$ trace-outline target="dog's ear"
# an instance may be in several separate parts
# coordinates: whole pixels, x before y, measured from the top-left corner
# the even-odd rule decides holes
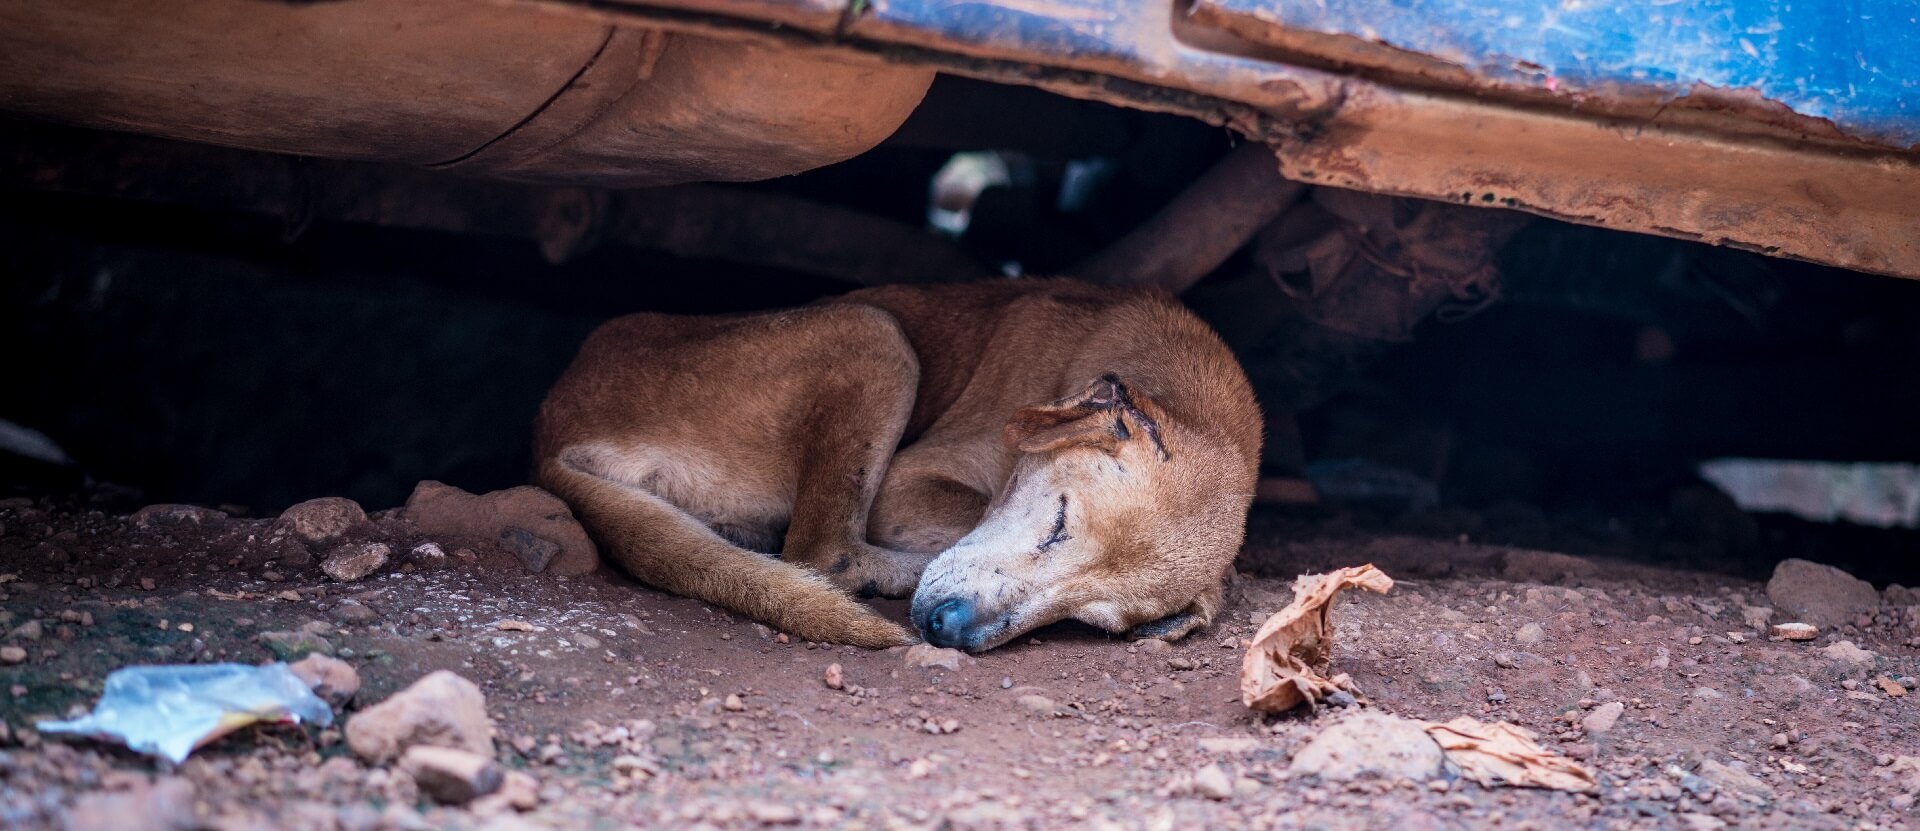
[[[1046,405],[1026,408],[1016,413],[1003,430],[1003,442],[1026,453],[1043,452],[1075,445],[1090,445],[1112,453],[1127,442],[1136,440],[1149,441],[1163,461],[1169,456],[1161,439],[1156,404],[1144,394],[1132,390],[1116,375],[1109,373],[1098,378],[1080,393]]]

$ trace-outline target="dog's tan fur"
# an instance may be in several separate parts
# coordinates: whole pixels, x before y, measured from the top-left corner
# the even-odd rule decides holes
[[[1072,617],[1112,630],[1176,638],[1209,621],[1220,605],[1223,575],[1239,546],[1255,483],[1261,420],[1245,376],[1218,337],[1169,296],[1097,287],[1069,280],[1030,280],[948,286],[873,288],[786,313],[726,317],[626,316],[598,328],[543,404],[536,428],[536,480],[569,502],[616,562],[648,584],[717,604],[808,639],[877,647],[912,642],[912,633],[857,602],[851,592],[915,597],[916,623],[939,597],[964,597],[988,616],[962,645],[985,650],[1037,625]]]

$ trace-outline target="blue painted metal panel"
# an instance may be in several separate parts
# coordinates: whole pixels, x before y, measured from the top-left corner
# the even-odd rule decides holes
[[[1197,0],[1197,4],[1296,32],[1350,36],[1445,60],[1492,80],[1559,91],[1617,92],[1620,84],[1650,87],[1670,96],[1684,96],[1695,84],[1754,91],[1803,115],[1827,119],[1848,135],[1900,147],[1920,146],[1920,0]]]

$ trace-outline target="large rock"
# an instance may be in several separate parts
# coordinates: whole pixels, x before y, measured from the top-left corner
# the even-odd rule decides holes
[[[353,500],[341,497],[323,497],[302,502],[287,508],[274,523],[273,530],[286,532],[309,545],[316,545],[334,541],[347,532],[367,521],[367,517],[360,505]]]
[[[478,495],[435,481],[422,481],[416,488],[405,508],[406,516],[419,530],[430,536],[456,536],[484,540],[516,554],[530,571],[543,571],[563,575],[579,575],[593,570],[598,564],[597,550],[566,504],[556,497],[536,487],[524,486]]]
[[[1390,780],[1402,778],[1419,781],[1439,776],[1444,764],[1444,753],[1420,723],[1371,711],[1361,711],[1326,729],[1296,754],[1290,766],[1294,774],[1311,774],[1327,780],[1346,781],[1370,775]]]
[[[442,670],[430,674],[385,700],[353,716],[346,726],[346,739],[353,752],[369,762],[379,763],[394,759],[412,746],[421,745],[460,749],[489,758],[493,756],[494,727],[486,712],[484,695],[476,685],[455,673]]]
[[[1871,585],[1837,568],[1800,559],[1787,559],[1778,564],[1767,586],[1767,593],[1776,608],[1789,619],[1809,622],[1824,628],[1831,628],[1852,622],[1857,616],[1873,614],[1879,607],[1880,595]]]

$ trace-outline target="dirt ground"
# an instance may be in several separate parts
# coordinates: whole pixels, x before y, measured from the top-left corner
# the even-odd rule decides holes
[[[407,554],[426,539],[399,517],[379,515],[358,534],[393,545],[394,566],[354,583],[330,580],[306,552],[266,543],[271,517],[138,527],[125,517],[15,498],[0,504],[0,639],[21,662],[0,667],[0,826],[242,829],[794,827],[902,829],[1093,828],[1911,828],[1920,772],[1920,695],[1906,694],[1920,670],[1920,608],[1891,603],[1803,643],[1768,639],[1763,584],[1720,574],[1350,529],[1256,520],[1222,619],[1182,644],[1130,643],[1079,625],[1057,625],[949,669],[911,666],[901,650],[872,652],[798,642],[702,604],[661,594],[608,571],[571,579],[526,575],[501,553],[442,540],[442,559]],[[335,727],[244,729],[174,766],[96,742],[39,737],[30,725],[90,708],[108,671],[127,664],[272,660],[260,633],[305,630],[358,669],[365,684],[340,721],[439,668],[479,683],[498,731],[500,763],[537,776],[541,803],[531,811],[434,806],[405,774],[357,760]],[[1400,581],[1387,596],[1347,593],[1338,604],[1336,662],[1378,710],[1410,718],[1508,720],[1538,733],[1543,745],[1593,767],[1601,784],[1595,795],[1478,786],[1458,779],[1325,782],[1289,771],[1292,757],[1349,711],[1254,714],[1239,703],[1240,641],[1290,599],[1293,574],[1372,561]],[[1612,701],[1625,706],[1611,730],[1581,724]],[[845,690],[824,683],[831,664],[841,666]],[[1827,648],[1845,640],[1870,654]]]

